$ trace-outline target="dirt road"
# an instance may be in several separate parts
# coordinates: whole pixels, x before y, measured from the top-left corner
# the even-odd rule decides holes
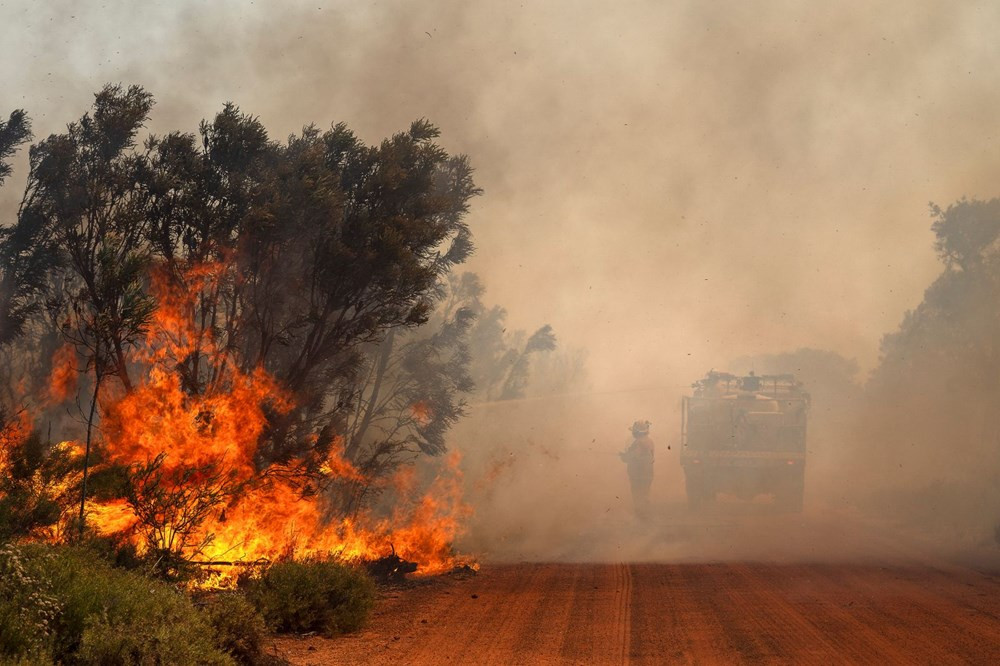
[[[296,664],[472,664],[855,663],[1000,664],[1000,577],[957,567],[920,565],[691,563],[687,564],[524,564],[485,567],[478,576],[462,580],[443,578],[386,594],[370,627],[356,635],[333,640],[317,638],[281,639],[277,646]]]

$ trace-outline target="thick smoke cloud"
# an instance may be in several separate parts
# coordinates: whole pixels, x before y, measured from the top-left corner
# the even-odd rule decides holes
[[[926,203],[994,196],[1000,155],[997,131],[1000,8],[977,2],[872,3],[639,1],[459,2],[164,2],[46,3],[0,0],[1,110],[26,107],[41,137],[76,117],[104,82],[141,83],[158,97],[151,129],[191,128],[231,99],[281,137],[309,122],[344,121],[372,142],[424,116],[441,126],[446,149],[470,154],[484,192],[470,220],[480,251],[470,264],[488,287],[488,300],[506,306],[515,329],[552,323],[562,345],[588,349],[588,377],[599,396],[580,407],[539,406],[523,427],[540,429],[533,442],[560,439],[614,453],[633,418],[651,418],[664,446],[674,435],[681,390],[710,367],[724,368],[730,359],[811,347],[858,359],[862,376],[877,364],[879,337],[895,328],[939,271]],[[680,481],[674,460],[663,455],[658,487],[661,498],[677,496]],[[607,470],[580,451],[585,481],[562,492],[593,487]],[[590,515],[616,489],[600,486],[601,493],[581,496],[577,509]],[[477,435],[496,418],[475,411],[461,437]],[[17,204],[17,176],[0,193],[5,215]],[[546,471],[519,482],[544,488]],[[559,468],[570,478],[579,471],[562,457]],[[546,468],[534,447],[530,465]]]
[[[606,387],[658,384],[675,369],[686,378],[736,355],[807,346],[834,349],[872,366],[880,334],[893,328],[935,273],[925,202],[989,195],[998,139],[992,125],[1000,96],[994,83],[1000,10],[975,3],[870,4],[643,2],[544,2],[301,3],[189,2],[28,3],[5,0],[0,6],[7,56],[0,65],[4,105],[28,107],[39,135],[54,131],[89,105],[89,96],[106,81],[141,82],[159,97],[153,129],[192,127],[229,99],[259,116],[278,137],[308,122],[345,121],[373,141],[424,115],[442,126],[448,148],[472,155],[487,195],[478,203],[474,223],[482,252],[473,264],[519,328],[549,320],[566,342],[591,348],[592,376]]]

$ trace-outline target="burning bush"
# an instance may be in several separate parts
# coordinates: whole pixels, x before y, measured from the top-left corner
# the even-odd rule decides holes
[[[67,478],[72,476],[69,447],[49,446],[36,431],[30,429],[30,421],[23,414],[4,426],[0,422],[0,542],[8,539],[45,536],[60,519],[66,498]]]
[[[247,581],[247,595],[260,610],[265,620],[273,630],[284,632],[299,632],[317,631],[329,636],[356,630],[365,624],[374,605],[375,587],[370,577],[361,570],[331,560],[315,560],[299,562],[282,562],[272,566],[258,579]]]

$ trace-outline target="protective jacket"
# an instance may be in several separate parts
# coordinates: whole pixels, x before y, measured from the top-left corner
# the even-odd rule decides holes
[[[633,440],[631,444],[621,455],[622,459],[626,462],[635,510],[640,516],[644,516],[649,502],[649,495],[653,477],[654,445],[653,441],[647,434],[639,434]]]

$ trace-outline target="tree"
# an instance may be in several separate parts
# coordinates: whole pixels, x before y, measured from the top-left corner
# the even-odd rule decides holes
[[[35,238],[16,235],[6,228],[0,228],[0,247],[4,251],[0,258],[0,346],[7,344],[23,333],[26,322],[38,306],[37,296],[42,289],[42,279],[51,261],[50,248],[35,242]],[[11,113],[8,121],[0,121],[0,187],[12,171],[10,160],[17,148],[31,138],[30,120],[22,109]]]
[[[19,146],[31,139],[31,127],[30,120],[23,110],[15,110],[10,115],[7,121],[0,120],[0,186],[13,171],[9,161]]]
[[[905,479],[912,488],[934,489],[923,501],[936,505],[935,513],[950,520],[975,520],[977,516],[948,512],[948,507],[961,506],[961,497],[981,492],[976,502],[992,513],[986,520],[993,521],[999,509],[997,452],[1000,448],[1000,423],[996,418],[996,405],[1000,399],[1000,310],[1000,198],[987,201],[962,200],[944,209],[931,205],[936,247],[944,269],[925,292],[921,303],[905,315],[898,329],[882,338],[880,362],[868,384],[868,405],[862,416],[863,433],[870,442],[864,463],[886,470],[886,478],[900,484]]]
[[[371,418],[351,440],[353,455],[377,473],[397,462],[402,451],[436,454],[444,449],[443,432],[462,414],[458,395],[468,388],[461,342],[472,320],[459,312],[420,335],[408,335],[431,319],[446,275],[474,250],[465,220],[470,199],[479,194],[467,158],[448,155],[435,141],[439,131],[424,119],[375,146],[365,145],[342,123],[322,132],[312,125],[283,142],[273,141],[259,121],[230,104],[196,131],[137,139],[153,106],[152,96],[140,87],[107,86],[97,94],[91,112],[31,148],[27,187],[15,224],[0,237],[4,335],[38,338],[56,321],[58,334],[77,348],[90,373],[88,425],[98,424],[99,446],[115,449],[108,458],[132,470],[131,503],[159,516],[179,486],[227,478],[226,488],[244,488],[249,476],[263,479],[276,469],[303,477],[303,489],[323,481],[331,449],[343,443],[362,399],[410,415],[380,435],[383,450],[367,436],[386,425]],[[237,431],[247,460],[214,463],[197,449],[223,430]],[[167,436],[147,437],[135,427],[164,428],[169,421],[200,460],[162,453],[180,443]],[[251,401],[264,420],[259,430],[238,422],[229,406],[238,395]],[[195,506],[220,507],[230,489],[215,493],[207,482],[193,496]],[[392,379],[384,390],[365,391],[370,358]],[[435,403],[433,414],[420,412],[418,396]],[[136,408],[142,417],[128,422],[125,411]],[[169,533],[170,527],[146,525],[153,532]],[[179,391],[167,401],[160,392]]]
[[[98,377],[105,373],[116,375],[127,391],[132,387],[126,352],[144,332],[154,305],[141,284],[149,254],[144,242],[148,231],[147,159],[133,152],[136,134],[152,108],[152,97],[139,87],[108,86],[96,95],[93,112],[70,124],[65,134],[53,135],[31,148],[28,184],[14,232],[56,251],[60,263],[48,266],[49,270],[70,275],[69,294],[64,303],[68,315],[64,328],[67,338],[81,349]],[[58,303],[59,294],[49,293],[50,298]]]
[[[960,201],[946,209],[932,205],[935,247],[944,266],[942,273],[925,292],[923,301],[914,310],[907,312],[898,330],[884,337],[881,344],[882,359],[873,379],[875,384],[902,381],[928,388],[935,384],[948,390],[967,390],[988,394],[1000,392],[1000,349],[996,341],[1000,331],[1000,314],[995,306],[1000,293],[1000,198],[988,201]]]
[[[469,373],[470,355],[467,338],[475,317],[468,308],[461,307],[449,314],[446,309],[437,310],[428,323],[416,330],[398,333],[392,332],[379,344],[372,346],[365,358],[366,373],[353,402],[355,409],[346,422],[345,457],[363,471],[365,479],[380,479],[401,464],[412,460],[419,454],[440,455],[446,450],[447,431],[466,413],[466,396],[475,389]],[[351,511],[356,510],[362,502],[381,486],[349,479],[336,490],[350,498],[342,503]]]

